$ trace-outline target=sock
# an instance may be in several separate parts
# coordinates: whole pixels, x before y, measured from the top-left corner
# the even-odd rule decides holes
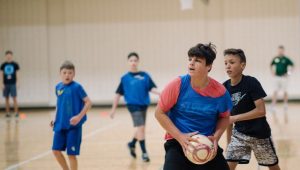
[[[145,144],[145,140],[141,140],[139,141],[142,152],[144,153],[148,152],[146,150]]]
[[[135,147],[136,141],[137,143],[137,139],[135,138],[134,137],[130,143],[131,146],[134,147]]]

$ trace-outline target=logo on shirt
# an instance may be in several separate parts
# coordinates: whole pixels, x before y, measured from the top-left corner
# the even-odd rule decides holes
[[[58,97],[59,96],[62,94],[63,94],[64,90],[57,90]]]
[[[7,79],[11,79],[11,75],[14,73],[14,69],[13,65],[9,64],[10,65],[6,65],[4,69],[4,73],[7,77]]]
[[[246,95],[246,93],[242,95],[241,92],[239,92],[232,94],[232,95],[231,99],[232,98],[233,105],[236,106]]]
[[[146,78],[140,75],[136,75],[136,76],[133,77],[140,80],[142,80]]]

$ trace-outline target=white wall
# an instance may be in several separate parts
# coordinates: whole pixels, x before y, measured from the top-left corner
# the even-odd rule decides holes
[[[244,49],[248,58],[246,73],[256,76],[262,83],[268,94],[272,93],[272,82],[268,80],[271,76],[269,69],[269,65],[272,58],[276,53],[277,46],[281,44],[286,46],[287,53],[294,61],[297,66],[290,85],[290,92],[293,98],[300,98],[300,93],[296,86],[300,79],[296,73],[299,72],[300,34],[299,2],[295,0],[211,0],[209,4],[205,5],[200,0],[194,0],[194,10],[180,11],[180,0],[128,0],[124,1],[120,0],[0,0],[0,54],[4,57],[4,51],[11,48],[15,53],[15,58],[19,63],[21,76],[19,92],[19,100],[22,105],[55,105],[54,86],[59,80],[59,66],[66,59],[72,60],[76,66],[76,78],[85,88],[95,104],[106,104],[111,102],[114,96],[114,92],[119,82],[121,76],[127,69],[126,55],[131,51],[137,51],[141,57],[141,63],[140,68],[149,72],[160,89],[175,76],[186,73],[186,53],[189,48],[199,42],[214,42],[217,46],[218,54],[211,76],[222,82],[226,78],[224,71],[222,51],[230,47]],[[1,62],[5,58],[0,58]]]

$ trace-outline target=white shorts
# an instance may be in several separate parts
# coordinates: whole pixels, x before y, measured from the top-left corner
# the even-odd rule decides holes
[[[288,82],[288,77],[286,76],[275,76],[274,78],[275,84],[274,82],[276,92],[277,91],[281,91],[279,90],[285,91],[287,90]]]

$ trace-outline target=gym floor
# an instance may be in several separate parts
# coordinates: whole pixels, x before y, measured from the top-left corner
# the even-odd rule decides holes
[[[140,147],[137,144],[137,159],[132,159],[129,155],[126,145],[131,138],[134,130],[132,126],[132,121],[126,108],[119,108],[114,119],[110,119],[108,115],[109,109],[99,108],[94,108],[89,111],[88,115],[88,119],[83,128],[83,139],[81,147],[81,154],[78,158],[79,165],[79,169],[90,170],[158,170],[162,169],[164,158],[163,140],[164,132],[154,117],[155,106],[151,106],[148,110],[146,132],[146,145],[151,160],[150,163],[144,163],[141,159]],[[60,168],[51,151],[53,133],[49,125],[50,120],[54,117],[54,110],[28,110],[20,113],[20,118],[11,117],[6,119],[3,112],[0,116],[0,169],[11,170],[51,170]],[[282,170],[295,170],[300,159],[300,149],[296,146],[300,146],[300,133],[299,128],[300,116],[298,112],[300,109],[300,105],[296,103],[291,103],[285,113],[282,105],[278,104],[274,113],[268,111],[267,115],[272,131],[273,139],[278,153],[280,166]],[[253,155],[249,165],[239,165],[237,170],[252,170],[260,168],[261,170],[268,169],[264,167],[258,167]],[[225,134],[219,142],[223,149],[225,146]]]

